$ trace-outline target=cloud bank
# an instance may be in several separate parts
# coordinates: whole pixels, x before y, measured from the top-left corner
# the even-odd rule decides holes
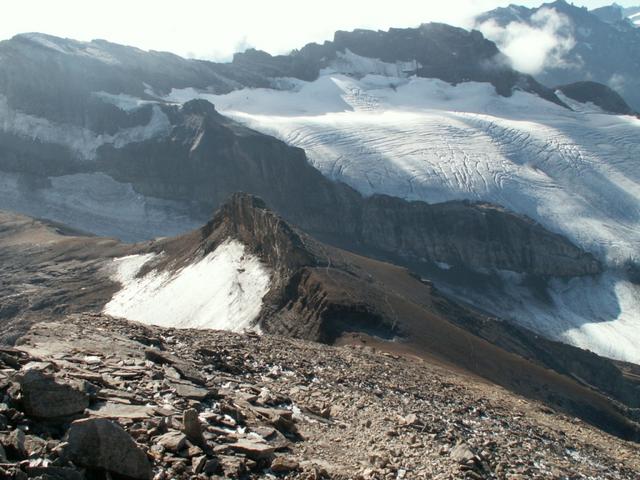
[[[531,18],[530,23],[512,22],[504,27],[497,24],[493,19],[476,26],[485,36],[496,43],[502,51],[511,61],[516,70],[535,75],[547,68],[567,67],[571,66],[566,59],[566,55],[575,45],[572,26],[570,21],[565,15],[558,13],[555,9],[543,8],[535,13]]]

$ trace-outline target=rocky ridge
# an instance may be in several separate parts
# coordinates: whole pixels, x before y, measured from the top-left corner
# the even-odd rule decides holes
[[[3,348],[0,357],[0,422],[0,474],[8,478],[156,478],[298,478],[302,479],[465,478],[571,478],[634,479],[640,470],[637,445],[620,441],[536,402],[527,401],[435,361],[425,362],[405,353],[380,351],[365,338],[354,338],[353,345],[335,348],[278,337],[160,329],[95,315],[71,315],[62,323],[34,325],[14,348]],[[27,406],[34,382],[59,393],[36,418]],[[68,417],[60,417],[59,404],[66,404]]]
[[[137,273],[138,277],[173,275],[201,261],[230,239],[241,242],[248,253],[260,259],[269,272],[270,284],[253,324],[266,333],[334,344],[352,333],[361,332],[390,340],[396,339],[419,355],[428,355],[480,376],[528,397],[547,402],[623,438],[632,439],[637,435],[637,380],[613,362],[573,347],[550,341],[449,300],[431,284],[403,268],[357,255],[322,243],[292,227],[252,195],[236,195],[203,227],[183,236],[133,245],[70,233],[45,223],[13,215],[5,215],[0,238],[3,283],[1,292],[6,301],[2,309],[3,341],[14,344],[32,326],[41,322],[62,321],[69,314],[100,313],[122,287],[113,277],[113,259],[136,255],[149,255],[153,258]],[[143,321],[153,323],[155,319],[145,316]],[[181,326],[177,318],[173,325]]]

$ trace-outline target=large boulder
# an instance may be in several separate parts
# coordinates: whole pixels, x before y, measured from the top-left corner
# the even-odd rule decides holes
[[[24,411],[29,416],[45,419],[70,416],[82,413],[89,405],[89,397],[84,393],[70,384],[61,383],[53,377],[36,370],[30,370],[18,377],[18,381],[22,391]]]
[[[151,467],[146,455],[137,445],[131,436],[120,426],[106,419],[83,419],[75,422],[71,425],[66,438],[68,444],[65,450],[65,456],[75,464],[91,469],[103,470],[135,479],[145,480],[151,478],[152,474]]]

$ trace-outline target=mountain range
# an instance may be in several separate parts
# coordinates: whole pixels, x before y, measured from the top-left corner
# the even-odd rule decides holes
[[[591,11],[559,1],[533,9],[511,6],[480,15],[476,26],[508,29],[515,23],[538,29],[542,13],[560,16],[561,34],[572,39],[571,47],[534,75],[517,71],[512,60],[481,32],[433,23],[384,31],[336,31],[333,40],[274,56],[252,48],[236,54],[229,64],[198,60],[96,40],[85,42],[28,32],[0,42],[0,287],[0,342],[18,347],[46,330],[47,342],[69,349],[63,338],[43,325],[85,321],[101,325],[108,339],[124,328],[119,318],[145,325],[149,332],[184,331],[184,343],[196,345],[199,331],[213,329],[336,345],[371,344],[384,351],[450,368],[576,417],[619,438],[639,441],[638,390],[640,355],[640,159],[639,128],[640,31],[631,22],[635,11],[613,6]],[[0,350],[0,360],[18,371],[31,365],[6,356],[34,356],[34,350]],[[490,473],[479,459],[468,470],[482,476]],[[171,361],[153,356],[169,379]],[[139,354],[133,336],[123,349]],[[68,364],[59,364],[58,375],[69,376]],[[209,447],[196,435],[205,458]],[[6,391],[21,409],[20,397]],[[169,343],[146,339],[153,346]]]

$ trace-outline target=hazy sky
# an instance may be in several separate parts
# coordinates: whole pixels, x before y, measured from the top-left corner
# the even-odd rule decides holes
[[[5,39],[22,32],[40,32],[83,40],[100,38],[141,48],[170,51],[184,56],[212,59],[226,59],[234,52],[251,46],[275,53],[283,53],[313,41],[321,41],[332,38],[333,32],[339,29],[367,28],[386,29],[392,26],[398,27],[415,26],[426,21],[439,21],[468,27],[474,15],[485,10],[514,3],[532,6],[540,5],[541,1],[453,0],[395,0],[391,1],[361,0],[178,0],[2,0],[2,18],[0,22],[0,39]],[[592,8],[612,3],[607,1],[585,0],[574,3]],[[640,0],[616,1],[626,6],[639,4]]]

